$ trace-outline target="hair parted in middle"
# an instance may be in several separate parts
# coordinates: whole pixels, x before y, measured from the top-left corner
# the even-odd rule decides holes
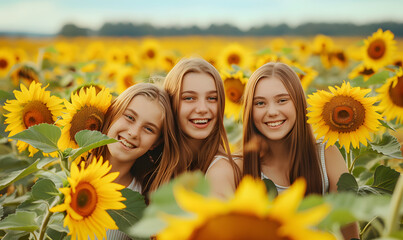
[[[261,178],[261,159],[262,154],[270,154],[270,147],[266,144],[264,136],[259,132],[254,123],[253,118],[253,101],[257,84],[261,79],[265,78],[269,79],[274,77],[280,80],[285,86],[296,109],[296,121],[294,126],[290,132],[286,137],[290,148],[291,158],[291,163],[289,175],[290,184],[292,183],[299,177],[304,177],[307,181],[307,193],[322,193],[322,184],[321,169],[319,163],[319,157],[317,152],[316,141],[312,131],[311,127],[307,122],[307,104],[305,94],[299,78],[292,68],[285,64],[280,62],[271,62],[265,64],[256,70],[251,76],[245,88],[243,122],[243,156],[244,160],[243,169],[243,175],[250,175],[256,178]]]
[[[223,122],[225,105],[225,94],[224,85],[220,75],[213,65],[209,64],[205,59],[191,57],[193,58],[183,58],[175,65],[167,75],[164,82],[164,88],[169,95],[171,102],[174,116],[176,119],[176,125],[178,141],[180,147],[180,159],[187,165],[189,170],[199,169],[205,173],[210,165],[215,155],[221,150],[221,154],[227,154],[231,164],[234,169],[235,175],[235,181],[237,185],[240,179],[240,171],[231,156],[228,139],[226,133]],[[209,136],[205,139],[197,156],[194,156],[190,148],[187,140],[188,138],[180,128],[178,119],[181,96],[181,92],[185,75],[189,73],[205,73],[211,76],[214,80],[217,91],[217,99],[218,109],[216,125]]]

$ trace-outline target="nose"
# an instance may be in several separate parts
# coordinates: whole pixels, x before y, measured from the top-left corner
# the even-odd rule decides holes
[[[197,102],[197,104],[195,112],[200,114],[204,114],[208,112],[208,109],[207,104],[205,100],[201,100]]]
[[[267,111],[268,116],[273,117],[273,116],[277,116],[279,113],[279,112],[276,106],[273,106],[273,104],[269,105],[268,104]]]
[[[128,135],[132,138],[136,139],[138,137],[140,129],[140,125],[139,127],[137,124],[129,128],[128,133]]]

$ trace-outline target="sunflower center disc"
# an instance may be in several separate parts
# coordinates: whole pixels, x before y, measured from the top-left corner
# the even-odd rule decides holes
[[[240,58],[238,54],[230,54],[228,57],[228,62],[230,65],[235,64],[235,65],[239,65],[240,61]]]
[[[153,59],[155,56],[155,52],[152,50],[148,50],[146,53],[147,57],[151,59]]]
[[[243,94],[244,86],[239,79],[229,78],[230,79],[226,79],[224,83],[226,96],[227,96],[230,101],[236,103],[240,103],[241,98]]]
[[[380,39],[376,39],[376,40],[372,42],[368,48],[367,52],[371,59],[377,59],[382,58],[383,54],[384,55],[386,48],[385,42],[384,41]]]
[[[6,60],[2,59],[0,59],[0,69],[6,69],[8,65],[8,62]]]
[[[398,78],[398,82],[395,87],[390,86],[389,90],[389,94],[391,98],[392,102],[400,107],[403,107],[403,76],[402,76]]]
[[[33,101],[25,105],[23,112],[23,121],[26,128],[42,123],[46,123],[53,124],[54,122],[52,118],[52,114],[51,113],[45,104],[39,101]]]
[[[277,235],[277,231],[281,224],[275,220],[266,218],[264,219],[260,219],[256,216],[240,214],[227,214],[229,215],[218,216],[205,222],[206,223],[194,231],[189,239],[192,240],[212,240],[210,239],[221,240],[246,239],[253,240],[263,239],[280,240],[289,240],[289,238]]]
[[[71,207],[79,214],[84,217],[91,215],[92,213],[95,209],[97,205],[97,196],[95,188],[90,184],[86,182],[82,182],[77,185],[75,193],[72,194],[72,198]]]
[[[71,122],[70,135],[71,139],[74,139],[76,133],[82,130],[95,130],[100,131],[104,120],[104,115],[100,110],[95,107],[91,106],[85,106],[79,111],[75,114]]]
[[[334,96],[329,102],[325,104],[322,117],[326,123],[332,131],[343,132],[351,132],[356,130],[364,123],[365,117],[365,109],[363,105],[358,101],[348,96]]]

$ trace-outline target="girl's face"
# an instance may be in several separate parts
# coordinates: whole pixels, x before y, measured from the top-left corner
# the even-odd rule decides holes
[[[206,73],[198,73],[192,72],[186,74],[183,79],[181,93],[180,91],[179,113],[179,126],[186,135],[194,139],[202,140],[208,137],[216,125],[218,108],[217,95],[217,91],[213,77]]]
[[[276,76],[271,78],[264,78],[260,79],[256,86],[253,101],[253,121],[256,127],[260,132],[263,135],[270,140],[281,140],[291,131],[296,121],[296,110],[288,92],[283,83]]]
[[[107,134],[110,137],[119,140],[118,142],[107,145],[109,152],[109,159],[105,160],[126,162],[129,161],[134,161],[139,157],[146,153],[156,143],[160,136],[163,120],[163,111],[161,105],[155,100],[151,100],[143,95],[138,95],[133,98],[121,116],[114,122],[112,124]]]

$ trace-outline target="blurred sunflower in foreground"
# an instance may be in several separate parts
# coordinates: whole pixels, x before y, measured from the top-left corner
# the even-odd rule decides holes
[[[364,41],[364,45],[362,48],[362,53],[364,57],[364,64],[369,67],[374,69],[376,72],[379,68],[383,67],[392,62],[394,54],[396,47],[396,43],[394,39],[394,34],[388,30],[384,32],[382,29],[378,29],[373,35]]]
[[[82,161],[80,168],[73,162],[71,166],[71,176],[67,179],[71,187],[62,188],[58,189],[65,195],[64,203],[50,209],[51,212],[62,212],[66,211],[66,215],[64,219],[64,226],[68,226],[69,230],[69,235],[71,235],[73,240],[77,239],[80,240],[94,239],[94,235],[99,239],[106,239],[106,229],[118,229],[114,221],[106,211],[108,209],[122,209],[126,207],[121,201],[127,200],[122,195],[120,191],[124,186],[113,182],[119,174],[119,172],[109,173],[111,166],[108,161],[103,162],[102,156],[98,161],[95,158],[85,169],[85,163]]]
[[[71,95],[71,103],[65,100],[66,112],[62,116],[62,120],[58,121],[57,125],[63,127],[61,137],[59,141],[59,147],[63,150],[67,148],[79,148],[75,140],[75,134],[82,130],[95,130],[100,131],[103,123],[106,112],[111,103],[112,97],[107,87],[97,93],[96,88],[92,86],[86,88],[81,88],[79,92],[73,93]]]
[[[306,184],[303,179],[296,180],[292,186],[272,201],[269,200],[264,183],[259,180],[255,180],[248,176],[243,179],[233,197],[227,202],[214,198],[206,198],[196,193],[187,191],[183,186],[179,185],[174,188],[174,194],[178,204],[185,210],[194,214],[187,217],[176,217],[169,215],[163,216],[166,221],[168,226],[157,235],[157,240],[214,239],[218,240],[241,239],[291,239],[296,240],[301,239],[316,239],[320,240],[335,239],[330,233],[313,230],[311,227],[317,224],[326,216],[330,209],[329,205],[320,205],[314,208],[301,212],[296,212],[300,202],[304,195]]]
[[[224,85],[226,102],[225,111],[225,115],[229,118],[234,117],[235,120],[238,120],[242,111],[242,100],[245,86],[248,80],[244,75],[243,71],[239,70],[234,72],[223,71],[221,74]]]
[[[6,131],[10,131],[9,136],[10,137],[32,126],[43,123],[54,124],[58,117],[61,116],[64,108],[62,99],[50,95],[50,91],[45,91],[46,87],[41,88],[41,83],[32,82],[28,89],[22,84],[20,85],[21,91],[14,90],[15,100],[7,100],[4,106],[5,111],[6,110],[10,112],[4,115],[6,117],[5,124],[9,124],[5,130]],[[39,151],[27,143],[18,140],[17,145],[19,152],[21,152],[28,148],[31,157],[32,156]]]
[[[401,67],[395,76],[388,79],[384,85],[377,90],[380,96],[381,101],[379,106],[383,112],[387,120],[392,120],[396,118],[397,122],[403,125],[403,71]]]
[[[377,97],[364,97],[372,90],[368,89],[361,89],[358,87],[351,87],[349,83],[343,82],[341,87],[335,86],[337,88],[329,87],[330,93],[322,90],[309,95],[307,101],[310,106],[307,110],[309,111],[308,116],[308,123],[312,124],[314,131],[317,135],[316,138],[318,139],[324,136],[324,141],[328,141],[326,147],[333,145],[338,139],[340,147],[345,146],[348,153],[349,151],[351,142],[353,148],[357,148],[360,142],[366,146],[367,144],[367,139],[370,139],[370,133],[377,131],[380,124],[379,120],[383,117],[375,111],[379,108],[373,105],[377,101]]]

